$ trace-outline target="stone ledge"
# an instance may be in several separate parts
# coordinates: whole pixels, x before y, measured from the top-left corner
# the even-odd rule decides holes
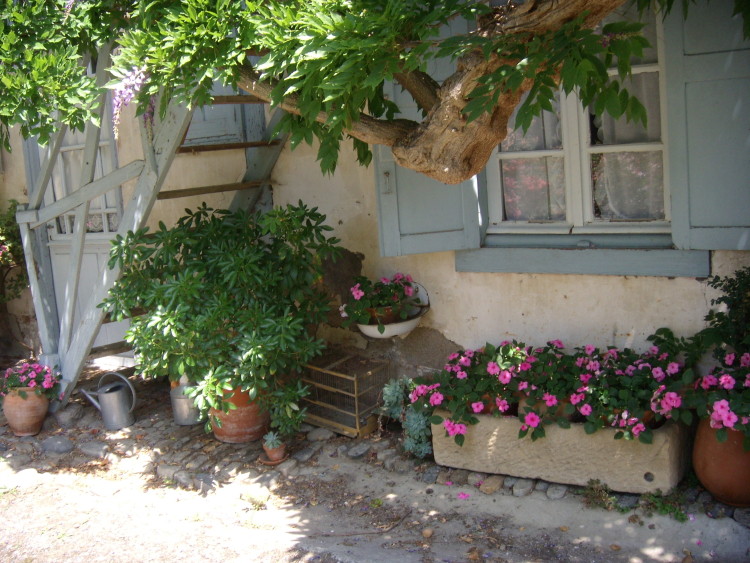
[[[637,441],[614,440],[615,430],[607,428],[590,435],[586,434],[581,424],[572,424],[569,430],[554,426],[545,427],[546,437],[532,442],[531,438],[517,439],[520,421],[514,417],[480,416],[477,426],[469,426],[463,448],[456,445],[453,438],[447,437],[442,426],[432,425],[434,458],[439,465],[493,474],[500,474],[584,486],[592,479],[597,479],[614,491],[637,493],[666,492],[678,484],[684,475],[688,464],[688,427],[670,422],[654,431],[653,444],[643,444]]]

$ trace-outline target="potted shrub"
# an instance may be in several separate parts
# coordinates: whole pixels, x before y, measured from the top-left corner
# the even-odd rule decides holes
[[[60,377],[47,366],[36,363],[23,362],[6,370],[0,377],[0,397],[3,403],[3,412],[13,433],[17,436],[30,436],[38,434],[41,428],[49,406],[49,401],[58,397],[60,393]]]
[[[286,446],[278,432],[270,431],[263,436],[262,446],[267,458],[261,461],[264,463],[273,464],[283,461],[286,457]]]
[[[713,346],[714,365],[704,375],[697,372],[693,383],[686,391],[683,413],[689,418],[692,411],[700,418],[693,449],[693,465],[700,482],[720,501],[737,506],[750,506],[750,266],[725,277],[714,276],[707,281],[711,287],[721,290],[722,295],[712,300],[712,305],[722,305],[721,309],[712,310],[706,317],[707,327],[689,340],[665,339],[676,346],[681,346],[693,359]]]
[[[396,273],[391,278],[383,277],[376,281],[360,276],[355,278],[355,284],[350,288],[351,298],[347,304],[341,306],[340,311],[345,320],[343,326],[349,326],[354,322],[364,334],[374,337],[383,337],[407,334],[417,326],[418,320],[427,310],[428,300],[423,288],[408,274]],[[397,327],[385,333],[389,325]]]
[[[338,257],[337,239],[326,235],[332,229],[324,224],[325,216],[301,203],[261,214],[210,209],[204,205],[181,218],[172,229],[161,224],[153,235],[145,229],[114,239],[110,265],[122,268],[122,276],[102,306],[110,308],[115,318],[133,317],[126,338],[137,352],[137,370],[145,377],[168,377],[174,381],[185,375],[193,389],[189,392],[202,413],[210,412],[206,428],[223,428],[222,413],[262,416],[251,432],[224,441],[246,441],[259,438],[267,431],[269,403],[277,391],[296,385],[295,374],[306,363],[321,352],[325,343],[314,336],[314,326],[325,318],[330,299],[322,286],[323,261]]]

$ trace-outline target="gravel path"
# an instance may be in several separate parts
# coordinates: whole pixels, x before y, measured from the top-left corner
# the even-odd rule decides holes
[[[186,561],[352,562],[577,561],[680,562],[689,555],[695,561],[750,561],[750,528],[750,513],[723,508],[706,498],[695,498],[693,519],[681,525],[671,518],[584,508],[575,488],[507,479],[494,488],[479,488],[490,476],[448,470],[430,463],[419,465],[399,455],[395,447],[396,437],[385,433],[361,441],[336,436],[322,429],[307,429],[292,446],[292,458],[275,468],[258,463],[259,444],[223,445],[198,427],[177,427],[172,421],[167,388],[162,382],[135,382],[140,397],[134,426],[113,433],[103,430],[99,413],[81,397],[75,397],[67,409],[47,419],[43,432],[36,437],[16,438],[0,423],[0,560],[6,562],[113,562]],[[732,513],[735,517],[709,518],[703,507],[715,516]]]

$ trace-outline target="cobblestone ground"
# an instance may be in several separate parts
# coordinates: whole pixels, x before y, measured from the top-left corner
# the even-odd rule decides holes
[[[65,409],[47,417],[43,431],[36,437],[15,438],[0,419],[0,560],[12,562],[81,561],[397,561],[401,562],[518,561],[750,561],[750,510],[722,506],[698,488],[687,489],[681,510],[689,515],[686,523],[650,513],[653,508],[636,495],[608,495],[623,511],[584,508],[582,489],[538,481],[452,470],[428,462],[419,464],[398,452],[398,435],[384,430],[360,440],[337,436],[325,429],[306,427],[292,444],[290,459],[273,468],[260,463],[260,442],[239,445],[220,443],[201,426],[178,426],[173,423],[167,382],[132,380],[138,393],[135,424],[119,431],[105,431],[100,414],[79,392]],[[92,372],[82,386],[94,386],[96,379]]]

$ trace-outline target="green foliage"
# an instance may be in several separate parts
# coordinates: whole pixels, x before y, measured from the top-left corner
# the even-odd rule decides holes
[[[263,436],[263,444],[266,448],[271,449],[275,449],[282,446],[283,442],[279,433],[277,432],[270,431]]]
[[[18,202],[10,199],[7,210],[0,212],[0,303],[5,303],[20,296],[23,290],[29,286],[22,243],[19,227],[16,221],[16,213]]]
[[[679,522],[685,522],[689,519],[685,509],[684,493],[679,489],[675,489],[667,494],[664,494],[658,490],[654,493],[647,493],[641,496],[638,508],[644,511],[647,516],[651,516],[654,513],[672,517]]]
[[[184,374],[196,387],[191,393],[202,412],[212,408],[228,410],[224,393],[238,386],[272,406],[275,426],[283,433],[293,432],[304,415],[297,403],[306,391],[292,376],[302,365],[321,352],[325,343],[313,336],[310,327],[323,320],[329,308],[328,297],[321,285],[323,261],[339,256],[338,240],[325,234],[332,229],[324,224],[325,216],[301,203],[262,215],[209,209],[205,205],[184,215],[171,230],[162,223],[153,235],[145,229],[114,239],[109,266],[121,268],[122,276],[102,305],[117,318],[134,316],[126,336],[138,354],[138,371],[146,377],[168,376],[175,381]]]
[[[459,16],[474,24],[490,10],[489,5],[471,0],[333,0],[285,1],[271,0],[238,2],[231,0],[78,0],[69,5],[68,0],[5,0],[0,9],[0,139],[7,147],[9,126],[19,125],[24,136],[36,134],[44,144],[55,129],[57,120],[79,130],[94,117],[101,93],[80,61],[90,56],[95,63],[97,48],[111,41],[116,49],[110,71],[112,88],[134,69],[144,68],[147,80],[137,95],[138,113],[143,113],[154,95],[159,97],[162,114],[171,98],[196,106],[208,103],[213,82],[235,85],[248,70],[248,57],[272,88],[272,102],[292,101],[300,115],[288,115],[279,126],[290,133],[292,146],[318,139],[320,167],[326,172],[334,172],[342,142],[363,115],[391,120],[398,108],[384,94],[384,84],[398,73],[426,70],[435,57],[455,58],[477,49],[487,57],[498,56],[507,63],[481,79],[464,111],[470,120],[492,109],[501,91],[517,91],[526,79],[532,87],[518,114],[517,126],[527,128],[533,116],[550,107],[559,83],[567,93],[577,88],[585,104],[592,104],[596,111],[644,122],[645,108],[621,86],[630,73],[629,58],[640,54],[646,45],[637,23],[615,22],[598,31],[582,26],[582,18],[560,22],[560,27],[535,36],[518,33],[473,33],[440,39],[440,28]],[[747,0],[735,0],[735,12],[745,18],[745,34],[750,36],[750,8]],[[353,141],[360,164],[370,163],[372,153],[364,140]],[[666,14],[674,0],[636,0],[639,10],[656,5]],[[616,67],[616,76],[609,75],[608,67]]]
[[[711,310],[705,318],[709,326],[700,333],[709,345],[721,346],[725,345],[737,352],[750,351],[750,266],[736,271],[733,275],[724,277],[714,276],[707,281],[709,286],[722,292],[720,296],[711,300],[711,305],[719,305],[723,308]],[[723,351],[717,350],[719,358],[725,355]]]
[[[400,422],[404,431],[404,439],[403,444],[404,450],[420,458],[426,457],[432,453],[430,417],[428,412],[411,407],[409,403],[409,393],[414,387],[413,381],[409,379],[396,379],[388,382],[383,389],[383,405],[380,410],[382,414]]]

